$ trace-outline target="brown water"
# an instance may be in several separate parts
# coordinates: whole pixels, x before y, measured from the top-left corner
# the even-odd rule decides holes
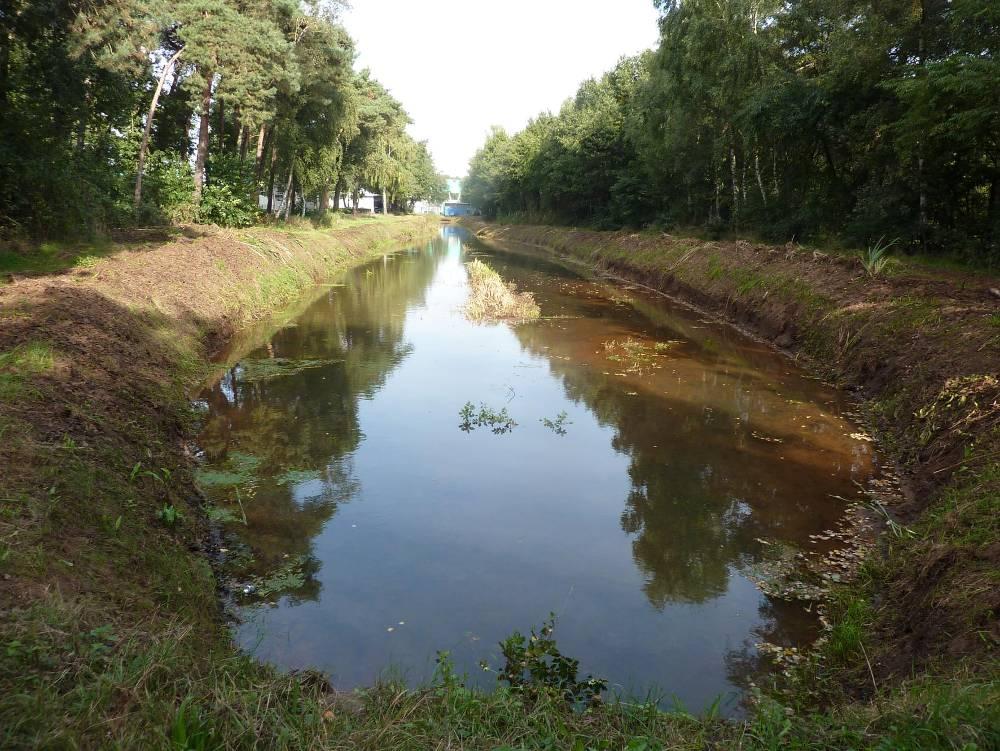
[[[320,295],[202,394],[208,413],[201,441],[208,462],[203,477],[210,498],[240,520],[225,524],[243,543],[230,542],[230,554],[257,590],[242,602],[237,638],[250,651],[284,668],[319,668],[341,689],[369,684],[389,671],[415,685],[431,678],[436,650],[449,650],[457,667],[483,686],[494,680],[476,667],[481,658],[499,664],[497,642],[516,629],[525,632],[555,610],[559,647],[623,694],[644,696],[652,689],[696,712],[719,697],[730,712],[758,663],[756,642],[796,644],[815,636],[817,625],[803,602],[773,599],[759,592],[747,574],[779,542],[809,547],[809,536],[835,526],[850,498],[872,470],[870,448],[843,417],[841,395],[795,371],[787,360],[734,331],[641,291],[589,280],[537,256],[491,252],[458,228],[444,228],[440,239],[356,270]],[[467,293],[465,264],[475,254],[537,297],[544,319],[520,326],[469,324],[460,312]],[[465,403],[506,412],[518,423],[507,433],[459,429]]]

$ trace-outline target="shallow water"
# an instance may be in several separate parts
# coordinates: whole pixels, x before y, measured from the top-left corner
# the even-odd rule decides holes
[[[388,671],[416,685],[432,677],[436,650],[449,650],[458,670],[483,686],[495,680],[477,667],[480,659],[499,665],[498,641],[516,629],[525,632],[556,611],[559,648],[624,694],[645,696],[650,690],[698,711],[720,696],[728,713],[760,666],[755,643],[799,644],[817,635],[817,624],[802,602],[773,599],[760,593],[747,573],[782,543],[810,547],[809,535],[829,529],[843,516],[844,502],[871,473],[870,444],[853,437],[840,394],[803,375],[767,347],[642,290],[590,280],[534,254],[492,252],[461,229],[446,227],[438,240],[352,271],[340,286],[331,286],[202,394],[208,412],[201,442],[207,461],[203,479],[210,498],[237,519],[224,525],[246,544],[230,542],[232,558],[254,556],[241,575],[258,589],[242,606],[237,638],[245,648],[282,667],[326,670],[340,689],[370,684]],[[464,262],[480,256],[538,300],[544,319],[516,326],[471,324],[460,312],[467,292]],[[508,433],[461,426],[460,410],[468,403],[507,413],[517,423]]]

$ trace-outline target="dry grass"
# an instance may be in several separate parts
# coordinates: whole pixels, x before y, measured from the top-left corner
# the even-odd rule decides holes
[[[466,316],[473,321],[498,321],[502,320],[523,321],[539,318],[540,309],[530,292],[517,292],[516,284],[504,282],[497,272],[488,265],[478,260],[474,260],[466,266],[469,272],[470,294],[465,309]]]

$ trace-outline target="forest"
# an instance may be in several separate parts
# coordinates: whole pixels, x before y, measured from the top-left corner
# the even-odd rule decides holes
[[[660,38],[656,50],[624,59],[597,80],[587,80],[557,113],[541,113],[516,135],[495,127],[471,162],[464,195],[488,215],[518,221],[582,225],[598,228],[694,228],[714,234],[751,234],[767,240],[862,245],[891,244],[901,251],[943,256],[990,268],[1000,263],[1000,71],[995,55],[1000,37],[1000,5],[992,0],[893,0],[875,3],[852,0],[659,0]]]
[[[277,0],[251,3],[223,0],[11,0],[0,11],[0,234],[36,239],[93,237],[118,227],[192,221],[242,227],[259,219],[258,194],[267,196],[267,210],[285,215],[305,208],[304,196],[323,213],[330,202],[366,189],[383,195],[383,208],[406,210],[415,199],[439,196],[445,187],[425,144],[407,135],[408,114],[367,70],[354,71],[355,45],[339,21],[340,2]]]

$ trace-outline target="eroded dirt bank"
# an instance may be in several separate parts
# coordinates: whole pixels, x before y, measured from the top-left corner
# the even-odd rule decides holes
[[[201,550],[205,532],[184,446],[194,421],[187,395],[207,372],[206,358],[236,330],[295,298],[303,289],[377,255],[431,237],[438,229],[436,218],[338,218],[333,228],[223,230],[192,227],[170,241],[119,248],[109,256],[59,274],[16,278],[0,287],[0,629],[6,646],[0,658],[0,746],[97,746],[160,747],[175,712],[174,701],[211,672],[251,670],[230,651],[216,600],[214,577]]]
[[[943,272],[901,263],[877,278],[867,274],[859,258],[818,253],[792,244],[779,247],[739,241],[710,241],[664,234],[589,231],[554,227],[492,224],[466,218],[461,222],[487,243],[529,245],[648,286],[712,312],[783,348],[815,372],[859,393],[885,453],[900,466],[907,498],[890,511],[898,524],[883,536],[885,556],[869,587],[874,609],[865,626],[878,634],[875,674],[903,675],[915,668],[939,666],[965,656],[993,656],[998,642],[1000,535],[1000,301],[994,292],[1000,281],[980,274]]]

